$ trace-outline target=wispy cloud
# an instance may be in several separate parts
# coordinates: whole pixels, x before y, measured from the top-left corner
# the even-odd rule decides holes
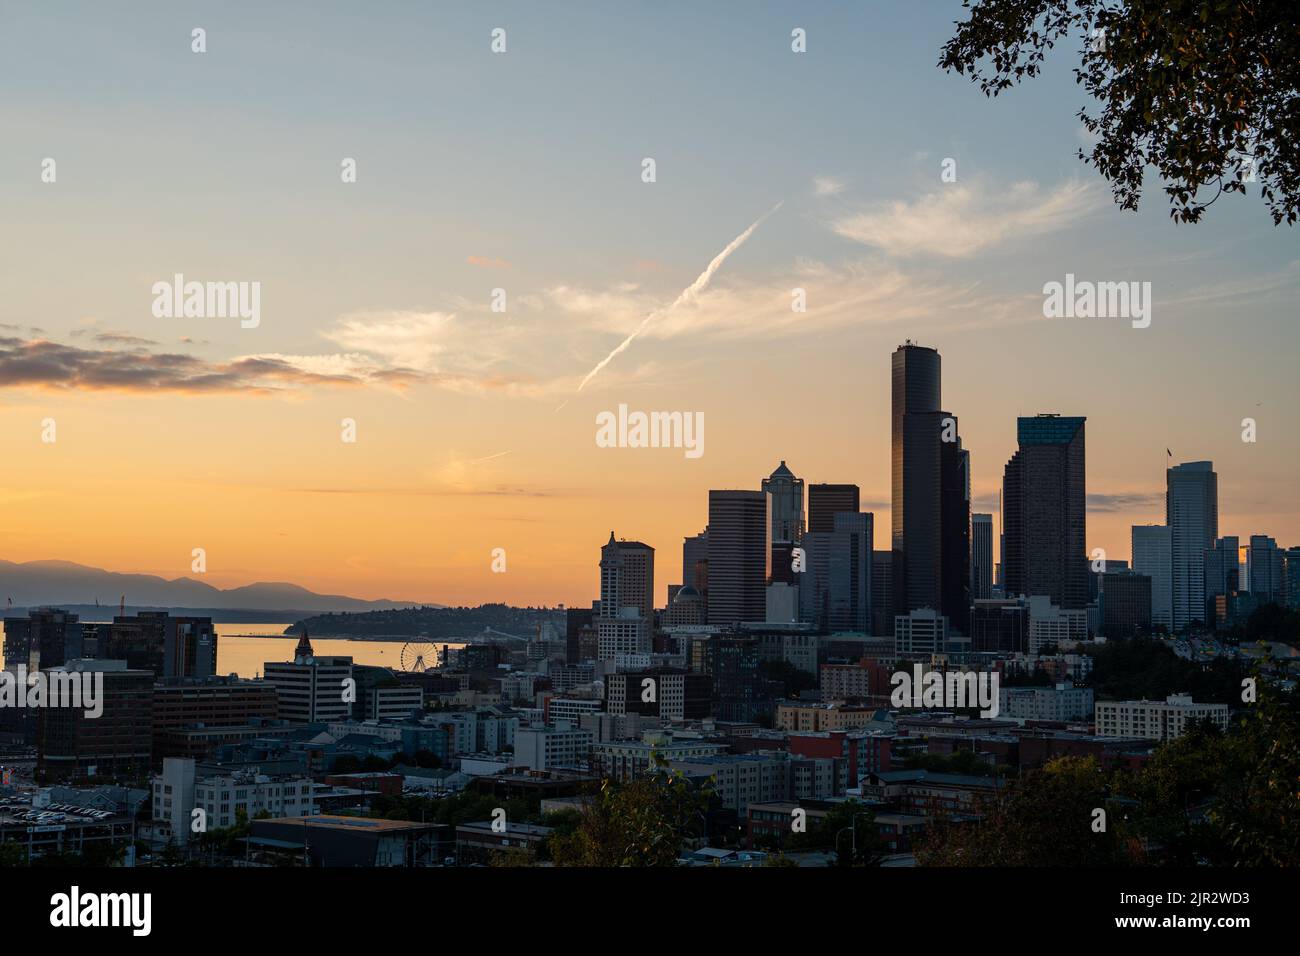
[[[964,258],[1009,241],[1033,237],[1068,228],[1099,206],[1095,188],[1078,182],[1068,182],[1052,190],[1043,190],[1034,182],[1021,182],[997,191],[980,182],[951,184],[911,202],[901,201],[878,205],[832,220],[828,225],[838,235],[894,255],[932,254],[952,258]]]
[[[816,177],[813,181],[813,189],[814,195],[821,197],[835,195],[841,193],[845,188],[844,182],[834,177],[826,176]]]
[[[312,385],[355,386],[379,383],[397,387],[411,383],[410,375],[398,369],[377,367],[344,369],[311,368],[273,356],[248,356],[224,362],[209,362],[186,354],[150,352],[142,349],[85,349],[45,340],[28,340],[0,338],[0,387],[154,393],[259,393]]]
[[[466,262],[471,265],[485,268],[508,269],[511,265],[508,261],[498,258],[471,255],[466,258]]]
[[[1086,497],[1087,510],[1100,513],[1149,510],[1163,508],[1166,499],[1162,492],[1154,491],[1152,492],[1103,493],[1088,493]]]
[[[693,283],[683,290],[673,302],[664,309],[650,312],[635,329],[585,376],[577,388],[579,392],[602,371],[616,357],[628,348],[637,337],[662,315],[669,314],[682,305],[694,301],[708,286],[713,277],[729,257],[748,240],[761,223],[780,208],[782,203],[778,203],[735,238],[715,257]]]

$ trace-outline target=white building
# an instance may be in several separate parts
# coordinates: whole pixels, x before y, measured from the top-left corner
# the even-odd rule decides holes
[[[596,619],[598,659],[604,661],[615,660],[619,655],[632,654],[648,654],[652,648],[651,631],[649,619],[638,615],[634,609],[624,608],[622,613],[616,617],[603,617]]]
[[[412,685],[399,686],[370,688],[365,693],[365,705],[363,717],[370,720],[401,719],[409,718],[413,712],[423,711],[423,688]]]
[[[164,758],[162,774],[154,777],[152,787],[152,820],[171,832],[171,841],[183,846],[188,842],[192,824],[191,814],[194,807],[195,769],[194,759]]]
[[[305,723],[344,720],[350,717],[355,696],[355,684],[351,683],[353,658],[349,657],[316,657],[305,632],[295,651],[295,659],[291,662],[264,662],[264,679],[276,687],[280,717],[288,721]]]
[[[314,784],[309,777],[273,776],[240,770],[227,775],[195,777],[194,760],[169,758],[164,761],[164,771],[152,779],[154,823],[169,827],[177,842],[185,842],[194,830],[193,811],[199,809],[205,811],[200,818],[206,830],[231,827],[236,824],[241,809],[250,821],[263,811],[274,817],[309,816],[316,812],[314,804]]]
[[[1048,596],[1030,596],[1029,601],[1029,619],[1028,652],[1037,655],[1044,647],[1065,645],[1069,642],[1088,641],[1088,613],[1086,609],[1062,609],[1053,604]]]
[[[1172,610],[1173,602],[1172,579],[1172,547],[1169,527],[1164,525],[1136,525],[1131,527],[1132,571],[1151,577],[1151,611],[1153,628],[1163,626],[1167,631],[1172,632]]]
[[[578,727],[583,715],[602,712],[603,706],[603,700],[591,698],[579,698],[551,697],[545,702],[546,722],[551,725],[561,722],[565,722]]]
[[[589,761],[593,736],[590,731],[578,729],[568,722],[560,722],[553,726],[519,728],[515,735],[515,752],[513,765],[538,770],[569,769],[587,769]]]
[[[1067,683],[1060,683],[1052,687],[999,687],[999,717],[1061,722],[1086,719],[1092,716],[1094,708],[1094,697],[1092,688],[1077,687]]]
[[[1096,734],[1103,737],[1122,737],[1154,739],[1163,742],[1176,739],[1184,733],[1189,723],[1210,719],[1222,730],[1227,730],[1229,710],[1226,704],[1196,704],[1189,694],[1177,694],[1168,696],[1164,702],[1148,701],[1098,701],[1095,706]]]
[[[895,626],[894,639],[896,653],[940,653],[944,651],[947,638],[948,619],[931,608],[922,608],[911,611],[909,615],[896,615],[894,620]]]

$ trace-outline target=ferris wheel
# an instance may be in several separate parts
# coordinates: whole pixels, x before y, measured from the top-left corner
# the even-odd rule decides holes
[[[434,644],[426,640],[407,641],[403,646],[401,653],[401,663],[402,669],[409,672],[422,673],[438,665],[438,653]]]

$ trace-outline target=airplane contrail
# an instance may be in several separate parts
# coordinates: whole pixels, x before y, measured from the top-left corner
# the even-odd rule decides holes
[[[781,207],[782,203],[778,202],[774,207],[764,214],[734,239],[711,261],[706,269],[667,307],[651,311],[632,332],[587,374],[577,389],[578,393],[617,356],[628,348],[631,344],[649,325],[653,320],[694,298],[707,287],[714,275],[730,255],[745,243],[762,222]]]

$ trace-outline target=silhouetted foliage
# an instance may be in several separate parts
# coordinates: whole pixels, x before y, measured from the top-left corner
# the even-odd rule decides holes
[[[683,775],[660,768],[621,786],[606,780],[597,795],[581,812],[572,832],[553,834],[548,841],[550,858],[559,866],[614,867],[674,866],[682,851],[687,834],[708,809],[709,789],[692,786]]]
[[[1295,0],[963,0],[970,15],[942,51],[938,66],[968,74],[989,97],[1041,73],[1046,53],[1065,37],[1081,44],[1075,79],[1099,105],[1099,112],[1080,109],[1077,115],[1097,141],[1090,151],[1079,150],[1079,158],[1096,168],[1110,183],[1115,200],[1125,210],[1138,207],[1146,167],[1153,166],[1164,182],[1175,222],[1199,222],[1206,208],[1225,192],[1245,192],[1247,182],[1256,179],[1275,223],[1295,224],[1300,203],[1300,37]],[[1093,35],[1104,30],[1104,43]]]
[[[1171,694],[1189,692],[1197,702],[1240,703],[1241,680],[1247,672],[1242,661],[1218,658],[1206,665],[1182,659],[1161,641],[1138,638],[1124,641],[1109,641],[1088,652],[1093,656],[1093,670],[1087,681],[1099,700],[1163,700]]]

